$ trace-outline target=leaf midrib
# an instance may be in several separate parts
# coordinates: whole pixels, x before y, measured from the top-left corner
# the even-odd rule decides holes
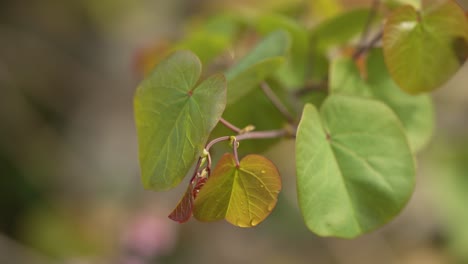
[[[327,142],[327,143],[329,147],[329,151],[330,151],[332,155],[339,172],[340,177],[341,179],[348,198],[349,203],[352,210],[352,216],[357,228],[358,228],[360,232],[361,232],[365,231],[358,220],[356,213],[357,212],[353,202],[354,200],[350,192],[349,187],[346,180],[342,169],[339,162],[333,149],[332,142],[328,141]],[[324,133],[329,134],[325,129],[325,127],[323,127],[324,131]]]

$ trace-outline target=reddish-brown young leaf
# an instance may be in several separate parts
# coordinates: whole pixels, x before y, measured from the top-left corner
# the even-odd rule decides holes
[[[187,222],[190,218],[192,214],[193,206],[193,185],[190,183],[184,195],[179,202],[176,207],[171,213],[168,217],[172,220],[181,223]]]
[[[168,217],[172,220],[181,223],[185,223],[191,218],[193,209],[193,203],[199,192],[204,185],[207,180],[204,176],[200,178],[195,178],[188,186],[186,191],[176,207],[171,213]]]

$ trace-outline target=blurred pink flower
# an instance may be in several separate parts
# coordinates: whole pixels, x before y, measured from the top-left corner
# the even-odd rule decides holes
[[[161,217],[146,213],[134,217],[128,224],[122,235],[122,242],[124,249],[134,255],[145,257],[145,258],[166,255],[172,251],[176,242],[176,230],[174,224],[167,220],[166,218],[162,219]]]

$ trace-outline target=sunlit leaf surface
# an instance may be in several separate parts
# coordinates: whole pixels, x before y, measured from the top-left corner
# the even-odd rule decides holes
[[[225,154],[219,162],[212,174],[200,192],[195,202],[194,215],[199,221],[215,221],[225,219],[230,223],[236,226],[243,227],[249,227],[256,226],[266,218],[276,205],[278,193],[281,189],[281,180],[278,172],[274,164],[264,157],[257,155],[249,155],[243,158],[240,162],[240,166],[237,168],[234,158],[232,154]]]

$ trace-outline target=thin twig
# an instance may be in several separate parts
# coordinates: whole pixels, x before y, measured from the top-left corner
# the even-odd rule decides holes
[[[236,140],[239,141],[250,139],[262,139],[273,138],[284,137],[288,135],[289,134],[287,130],[283,129],[279,129],[277,130],[259,131],[255,131],[243,134],[240,135],[236,137]]]
[[[280,112],[287,120],[288,122],[292,124],[295,122],[295,118],[293,116],[281,101],[266,82],[263,82],[259,85],[266,96]]]
[[[300,97],[309,93],[313,91],[322,91],[326,92],[328,88],[327,83],[325,82],[321,82],[323,83],[320,83],[308,85],[294,92],[294,96],[299,97]]]
[[[244,134],[241,134],[235,137],[236,141],[239,141],[251,139],[260,139],[275,138],[289,136],[295,136],[293,135],[289,135],[292,134],[285,129],[279,129],[277,130],[258,131],[248,132]],[[205,147],[206,151],[209,151],[212,146],[218,143],[223,141],[227,141],[231,139],[231,136],[221,136],[223,137],[216,138],[209,142]]]
[[[211,169],[212,162],[210,153],[208,151],[207,158],[207,166],[206,166],[210,171]]]
[[[366,23],[362,32],[359,44],[359,46],[363,46],[367,39],[370,27],[377,13],[378,9],[380,5],[380,0],[373,0],[371,7],[371,9],[367,18]]]
[[[224,126],[233,131],[236,133],[239,133],[243,130],[241,129],[224,119],[225,118],[220,118],[220,120],[219,120]]]
[[[360,58],[360,56],[361,56],[370,49],[381,39],[383,35],[383,31],[381,30],[375,35],[367,45],[361,46],[359,47],[353,55],[353,60],[356,60]]]
[[[230,136],[221,136],[223,137],[216,138],[209,142],[205,147],[206,151],[209,151],[212,146],[220,142],[229,140],[230,138]]]

